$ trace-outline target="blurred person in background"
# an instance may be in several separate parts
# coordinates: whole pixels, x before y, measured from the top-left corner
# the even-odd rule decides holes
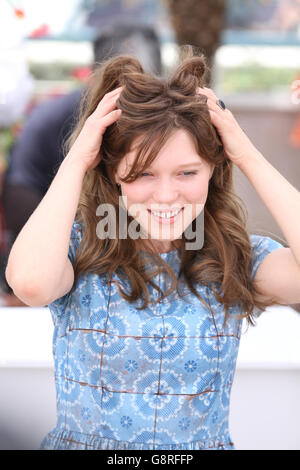
[[[9,165],[4,177],[2,196],[2,202],[6,227],[6,234],[7,244],[0,254],[0,286],[2,293],[2,302],[7,306],[28,306],[15,296],[5,277],[5,270],[10,250],[17,236],[46,193],[64,157],[63,144],[71,132],[76,119],[80,101],[84,89],[81,88],[61,97],[55,98],[36,106],[29,117],[19,138],[12,149],[9,161]],[[118,23],[106,27],[93,42],[94,63],[92,68],[105,59],[123,53],[130,53],[139,59],[147,71],[160,75],[162,71],[160,45],[158,37],[153,29],[149,26]]]
[[[22,11],[14,8],[7,2],[0,2],[0,112],[0,192],[2,191],[3,179],[8,164],[7,160],[10,144],[16,129],[25,112],[33,93],[34,81],[30,73],[26,57],[24,38],[25,37],[22,19],[23,19]],[[0,200],[0,259],[2,260],[4,253],[7,253],[8,247],[8,243],[5,218],[3,207]],[[1,270],[2,272],[2,263],[0,262]]]

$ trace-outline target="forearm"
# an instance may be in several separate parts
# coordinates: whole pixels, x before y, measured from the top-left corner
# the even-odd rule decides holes
[[[299,267],[300,265],[300,192],[287,181],[263,156],[259,151],[257,151],[244,160],[238,166],[249,180],[265,205],[267,207],[282,231]]]
[[[28,290],[43,292],[49,292],[57,286],[63,274],[67,259],[72,226],[78,205],[85,170],[78,162],[66,156],[60,167],[47,192],[18,235],[11,249],[6,270],[6,277],[10,286],[17,291]]]

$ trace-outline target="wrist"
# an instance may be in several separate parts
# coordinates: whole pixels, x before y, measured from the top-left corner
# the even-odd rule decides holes
[[[257,165],[264,161],[265,161],[265,159],[263,155],[256,149],[254,149],[254,150],[241,160],[237,165],[241,171],[245,172],[250,166]]]
[[[86,165],[85,164],[82,160],[81,158],[70,153],[68,153],[64,159],[61,166],[69,168],[80,173],[81,173],[83,177],[87,171]]]

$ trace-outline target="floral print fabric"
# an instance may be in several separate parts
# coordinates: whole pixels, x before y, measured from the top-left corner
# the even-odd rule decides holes
[[[52,302],[49,307],[54,323],[53,347],[57,405],[57,425],[43,440],[40,449],[233,449],[234,445],[229,432],[229,414],[230,392],[234,376],[243,320],[237,318],[239,312],[232,307],[225,327],[223,323],[225,310],[217,301],[210,288],[198,286],[198,292],[211,307],[212,313],[192,294],[181,280],[183,299],[175,292],[158,304],[149,305],[147,309],[139,311],[136,307],[142,306],[141,300],[131,305],[120,296],[117,286],[109,283],[107,277],[94,274],[84,274],[79,277],[74,291]],[[250,235],[253,252],[251,269],[253,279],[261,262],[268,253],[282,245],[268,237]],[[82,234],[82,227],[74,221],[70,242],[69,259],[73,263]],[[180,265],[180,259],[178,249],[167,253],[161,253],[161,257],[170,264],[178,276]],[[166,281],[158,275],[153,280],[166,290]],[[124,289],[129,289],[129,284],[115,273],[113,278],[121,282]],[[157,293],[150,285],[149,290],[151,298],[157,297]]]

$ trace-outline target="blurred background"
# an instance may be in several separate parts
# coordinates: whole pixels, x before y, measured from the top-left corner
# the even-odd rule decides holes
[[[208,84],[233,112],[240,125],[262,153],[295,188],[300,189],[300,0],[63,0],[0,0],[0,328],[3,338],[0,354],[0,373],[3,385],[0,395],[0,448],[34,447],[42,433],[41,422],[48,433],[49,422],[55,418],[53,377],[50,340],[53,332],[48,309],[33,309],[23,304],[14,294],[5,279],[5,269],[10,249],[18,234],[47,191],[63,158],[62,144],[72,130],[80,99],[94,66],[109,56],[124,52],[136,55],[148,70],[163,76],[176,65],[179,45],[192,44],[207,56],[209,65]],[[300,432],[297,426],[300,416],[300,408],[296,399],[300,390],[300,354],[292,346],[289,330],[299,331],[300,305],[291,305],[259,317],[257,331],[266,331],[266,342],[257,340],[256,333],[246,334],[242,342],[242,355],[238,364],[236,384],[240,392],[235,394],[232,407],[234,432],[233,437],[241,448],[300,448]],[[286,245],[283,234],[245,176],[235,167],[235,188],[247,207],[249,232],[270,236]],[[36,346],[30,361],[24,362],[24,353],[29,343]],[[251,401],[258,388],[265,398],[265,403]],[[23,319],[22,314],[26,318],[20,338],[15,332]],[[39,359],[44,345],[49,345],[44,362]],[[22,400],[19,394],[20,382],[28,392]],[[38,312],[43,311],[40,328],[35,327]],[[17,342],[6,340],[8,330],[13,332]],[[24,426],[28,440],[23,442],[20,433]],[[36,396],[46,405],[37,407]],[[280,335],[284,323],[287,335]],[[275,400],[269,410],[270,397]],[[263,380],[263,394],[260,386]]]

